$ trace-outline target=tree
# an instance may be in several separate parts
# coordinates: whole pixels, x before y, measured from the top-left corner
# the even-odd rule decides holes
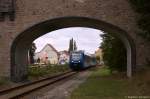
[[[36,47],[35,43],[32,43],[29,49],[29,56],[30,64],[34,64],[35,60],[34,62],[34,58]]]
[[[149,42],[150,42],[150,0],[129,0],[131,4],[132,5],[134,10],[138,13],[139,13],[139,17],[138,18],[137,23],[139,27],[142,31],[141,30],[138,34],[142,36],[140,37],[142,37]],[[150,65],[150,59],[147,58],[146,60],[148,65]]]
[[[105,34],[107,33],[101,35],[101,36],[103,40],[103,42],[101,44],[100,48],[102,48],[103,55],[103,59],[105,64],[106,65],[112,70],[125,71],[126,69],[127,62],[125,61],[127,61],[126,58],[127,58],[126,54],[126,50],[123,43],[122,44],[121,40],[115,37],[110,34]]]
[[[142,31],[139,33],[141,36],[149,41],[150,41],[150,0],[130,0],[130,2],[136,12],[138,12],[140,16],[139,15],[137,23],[139,27]]]
[[[69,44],[69,51],[68,49],[69,53],[73,51],[77,50],[77,47],[75,39],[74,41],[73,38],[71,38]]]
[[[74,50],[78,50],[77,49],[76,41],[74,39],[74,47],[73,45]]]
[[[68,49],[69,53],[72,51],[73,51],[73,39],[74,38],[70,39],[69,44],[69,51]]]

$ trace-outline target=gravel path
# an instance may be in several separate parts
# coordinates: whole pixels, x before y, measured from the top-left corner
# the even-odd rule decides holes
[[[83,71],[85,72],[81,72],[77,75],[75,75],[75,76],[68,79],[66,80],[68,81],[63,81],[55,84],[55,86],[50,86],[43,88],[39,90],[37,91],[39,92],[35,92],[31,94],[30,94],[27,96],[20,98],[21,99],[68,99],[70,95],[70,93],[82,83],[85,81],[90,74],[90,71]]]

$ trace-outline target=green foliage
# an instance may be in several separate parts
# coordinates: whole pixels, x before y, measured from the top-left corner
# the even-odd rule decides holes
[[[146,14],[150,12],[150,0],[130,0],[131,4],[133,4],[134,9],[138,12],[141,13],[146,13]]]
[[[69,53],[72,51],[77,50],[77,48],[76,41],[74,40],[72,39],[74,38],[70,39],[69,46]]]
[[[73,52],[73,39],[74,38],[70,39],[69,46],[69,54],[72,50]]]
[[[111,75],[109,71],[110,71],[109,69],[105,68],[101,68],[99,69],[98,69],[92,73],[85,83],[81,84],[76,90],[75,89],[71,95],[71,99],[123,99],[124,97],[124,95],[122,95],[124,91],[122,89],[123,81],[119,80],[118,81],[114,79],[108,79],[103,77],[107,77]]]
[[[101,36],[103,40],[103,43],[102,41],[101,46],[103,54],[103,58],[105,65],[110,66],[108,67],[112,70],[125,71],[126,69],[127,62],[125,61],[127,61],[126,58],[127,57],[126,54],[126,50],[124,46],[124,45],[120,39],[116,38],[110,34],[105,34],[107,33],[101,35]]]
[[[64,65],[55,65],[51,66],[53,65],[43,66],[37,66],[39,65],[32,67],[33,66],[29,66],[29,70],[28,68],[29,74],[27,74],[31,77],[39,77],[47,75],[52,75],[56,73],[59,73],[64,72],[68,70],[69,70],[69,66],[66,64]]]
[[[74,40],[74,50],[77,50],[76,40],[75,42]]]
[[[148,39],[146,40],[150,41],[150,0],[130,0],[130,2],[132,5],[135,11],[139,13],[140,14],[140,18],[139,18],[137,23],[138,23],[139,28],[143,30],[143,32],[139,33],[142,37]]]
[[[150,88],[149,79],[149,75],[150,71],[145,73],[145,70],[141,76],[141,72],[136,74],[132,79],[126,79],[122,74],[122,73],[115,74],[111,74],[110,69],[105,67],[103,68],[97,68],[93,70],[91,74],[85,82],[80,85],[79,86],[79,87],[74,90],[71,95],[69,99],[129,99],[128,96],[130,97],[135,96],[149,96],[150,91],[149,86]],[[137,99],[139,98],[135,98],[133,99]]]
[[[0,85],[4,85],[9,83],[9,79],[4,77],[0,77]]]
[[[93,78],[94,77],[98,77],[96,76],[100,77],[109,76],[111,75],[111,70],[106,66],[102,66],[104,67],[99,68],[101,69],[97,68],[94,70],[96,71],[92,73]]]
[[[139,28],[143,31],[139,33],[143,38],[150,42],[150,0],[130,0],[130,2],[136,12],[138,12],[140,16],[137,22],[137,23],[139,27]],[[149,63],[150,65],[149,59],[146,60],[148,65]]]

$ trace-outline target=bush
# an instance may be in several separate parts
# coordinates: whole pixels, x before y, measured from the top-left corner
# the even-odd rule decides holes
[[[36,77],[38,77],[51,74],[64,72],[68,70],[69,70],[69,66],[67,64],[65,65],[55,65],[51,66],[53,65],[41,66],[37,66],[39,65],[32,67],[33,66],[29,66],[28,72],[29,70],[29,76]]]
[[[127,62],[126,58],[127,58],[126,54],[126,50],[124,46],[124,45],[121,40],[115,37],[110,34],[105,34],[107,33],[101,35],[103,40],[103,43],[102,41],[101,46],[103,54],[103,59],[106,66],[107,66],[112,70],[125,71],[126,69]]]
[[[139,28],[143,30],[141,33],[139,33],[143,38],[148,40],[149,42],[150,40],[150,0],[129,0],[135,11],[139,13],[140,16],[137,22],[137,23],[139,27]]]

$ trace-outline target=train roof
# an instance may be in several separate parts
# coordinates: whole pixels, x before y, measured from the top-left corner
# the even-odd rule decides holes
[[[83,50],[79,50],[77,51],[73,51],[70,53],[77,53],[75,52],[83,53],[88,56],[93,57],[95,57],[95,55],[88,53]]]

